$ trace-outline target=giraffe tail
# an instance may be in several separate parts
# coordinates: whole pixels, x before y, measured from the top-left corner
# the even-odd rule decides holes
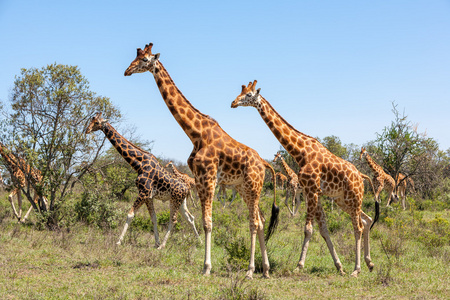
[[[266,242],[267,242],[275,231],[276,228],[278,224],[279,216],[279,206],[277,206],[276,201],[276,179],[275,172],[273,168],[267,161],[263,160],[264,166],[272,172],[272,178],[274,190],[274,199],[272,207],[272,211],[270,220],[268,230],[265,237]]]
[[[376,200],[375,203],[375,214],[374,219],[371,225],[370,229],[372,229],[372,228],[379,218],[380,210],[380,205],[379,201]],[[362,173],[361,172],[361,176],[365,179],[369,181],[371,187],[373,192],[375,193],[375,189],[374,188],[373,183],[370,177]]]

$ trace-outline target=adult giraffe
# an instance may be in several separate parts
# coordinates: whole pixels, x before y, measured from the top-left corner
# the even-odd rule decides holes
[[[256,238],[258,234],[263,263],[263,277],[269,277],[269,264],[264,236],[264,225],[265,221],[259,207],[259,200],[265,174],[265,168],[270,169],[275,180],[274,171],[270,164],[263,160],[255,150],[235,140],[225,132],[213,118],[200,112],[188,101],[174,83],[167,71],[159,60],[159,53],[155,54],[151,52],[153,44],[147,44],[144,49],[137,48],[137,56],[126,70],[124,75],[129,76],[135,73],[142,73],[148,71],[153,74],[156,83],[165,102],[175,119],[190,139],[194,147],[188,159],[188,165],[195,177],[198,194],[201,202],[203,223],[205,234],[205,256],[203,274],[209,275],[211,270],[211,243],[212,221],[212,205],[216,184],[234,185],[248,207],[251,239],[250,254],[250,262],[246,277],[252,278],[255,268],[254,259]],[[268,233],[266,238],[269,238],[275,227],[278,216],[279,209],[276,203],[276,196],[274,192],[274,199]]]
[[[370,257],[369,235],[370,225],[375,223],[379,213],[379,206],[376,204],[376,214],[374,223],[361,209],[364,191],[363,179],[367,179],[371,183],[370,178],[358,171],[354,165],[334,155],[314,138],[298,131],[291,125],[271,106],[269,102],[260,95],[260,89],[255,90],[256,80],[247,86],[243,85],[241,92],[231,104],[232,109],[241,106],[252,106],[256,108],[263,119],[281,144],[296,161],[300,168],[298,176],[306,201],[307,211],[305,229],[305,236],[299,261],[296,270],[304,267],[307,251],[313,230],[313,221],[314,217],[318,222],[320,233],[326,242],[336,267],[341,274],[345,274],[341,263],[334,248],[327,229],[325,213],[319,200],[321,194],[334,198],[336,203],[351,216],[356,243],[355,252],[355,268],[351,275],[357,277],[361,270],[360,262],[361,246],[361,236],[364,230],[364,249],[365,261],[370,271],[375,267]]]

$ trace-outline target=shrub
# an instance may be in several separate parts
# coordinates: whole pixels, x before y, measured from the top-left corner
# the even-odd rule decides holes
[[[75,204],[75,211],[77,220],[85,223],[89,225],[94,224],[101,228],[116,228],[118,223],[119,215],[116,205],[105,197],[104,198],[104,194],[88,191],[90,192],[86,191],[81,194],[81,200]]]

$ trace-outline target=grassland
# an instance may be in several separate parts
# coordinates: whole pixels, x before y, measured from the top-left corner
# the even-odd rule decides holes
[[[362,272],[356,280],[350,276],[354,266],[354,237],[349,217],[337,208],[333,210],[327,205],[328,223],[336,249],[348,275],[342,276],[337,273],[327,248],[316,227],[308,253],[305,269],[298,273],[292,272],[298,261],[303,238],[304,204],[296,217],[289,217],[287,209],[281,205],[281,219],[278,229],[268,245],[269,257],[271,264],[271,279],[263,279],[258,271],[252,280],[244,280],[248,257],[249,241],[247,211],[242,201],[238,199],[228,208],[223,209],[216,202],[213,212],[213,226],[212,273],[207,277],[201,275],[204,255],[204,246],[196,241],[186,221],[179,217],[179,225],[163,250],[155,250],[153,235],[143,224],[149,221],[147,210],[141,209],[121,246],[115,245],[126,216],[130,203],[123,203],[119,205],[123,218],[118,227],[106,229],[75,222],[69,226],[54,231],[38,230],[33,212],[28,224],[19,224],[13,218],[6,194],[2,193],[0,199],[0,299],[341,299],[345,298],[372,299],[450,299],[450,211],[431,207],[419,210],[415,202],[407,212],[395,206],[391,209],[383,207],[380,222],[371,231],[371,252],[375,267],[374,272],[369,272],[363,261]],[[364,211],[373,216],[373,200],[369,196],[364,203]],[[202,230],[200,209],[189,208],[196,218],[197,229]],[[262,208],[268,215],[271,199],[270,195],[262,198]],[[156,202],[157,213],[168,212],[168,205]],[[257,251],[257,261],[261,260],[258,246]],[[162,223],[160,232],[166,229]]]

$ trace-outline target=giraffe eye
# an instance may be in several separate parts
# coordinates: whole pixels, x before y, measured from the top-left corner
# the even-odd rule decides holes
[[[144,57],[142,60],[142,61],[147,62],[148,60],[148,59]]]
[[[251,93],[247,93],[247,96],[250,97],[253,95]]]

